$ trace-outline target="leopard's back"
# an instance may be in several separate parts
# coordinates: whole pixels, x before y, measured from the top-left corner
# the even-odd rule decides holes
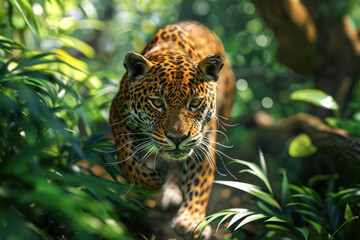
[[[217,88],[217,114],[224,117],[222,121],[229,122],[231,117],[231,109],[234,98],[235,76],[232,70],[230,63],[226,57],[225,50],[221,40],[216,34],[197,22],[191,21],[187,21],[169,25],[159,30],[151,39],[146,47],[141,54],[146,55],[150,52],[163,50],[161,46],[165,43],[171,43],[182,48],[193,60],[198,62],[207,56],[215,53],[219,53],[225,57],[224,66],[220,73]],[[221,139],[223,135],[219,135]]]

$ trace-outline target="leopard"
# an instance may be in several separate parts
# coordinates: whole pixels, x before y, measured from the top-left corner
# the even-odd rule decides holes
[[[223,119],[230,119],[234,93],[235,77],[229,61],[226,57],[224,47],[219,37],[213,32],[198,22],[188,21],[168,25],[158,30],[149,41],[144,50],[140,53],[130,52],[126,54],[123,64],[126,71],[120,82],[119,90],[112,102],[110,110],[110,122],[116,148],[118,165],[123,175],[131,185],[137,185],[145,189],[154,191],[163,189],[163,205],[176,205],[179,209],[172,219],[171,226],[178,235],[188,238],[199,236],[200,228],[196,226],[206,215],[206,210],[215,174],[216,164],[216,145],[220,137],[218,126],[219,117]],[[200,236],[204,239],[210,239],[212,235],[211,226],[206,226]]]

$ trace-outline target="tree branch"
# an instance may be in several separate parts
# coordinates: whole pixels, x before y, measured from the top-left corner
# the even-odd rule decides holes
[[[276,37],[279,41],[277,56],[278,60],[298,73],[303,74],[311,73],[319,67],[320,59],[316,49],[317,32],[313,21],[306,7],[300,2],[292,0],[274,0],[270,1],[264,0],[252,0],[259,14],[264,20],[268,27],[272,29]]]
[[[317,148],[326,153],[329,153],[341,159],[345,159],[352,162],[353,164],[360,165],[360,138],[348,134],[345,130],[332,128],[326,124],[319,118],[308,114],[302,113],[296,115],[280,121],[277,124],[272,117],[266,113],[261,111],[256,113],[254,117],[255,121],[259,127],[272,131],[274,135],[289,138],[289,137],[303,133],[307,134],[310,138],[312,142]]]
[[[357,29],[351,24],[348,16],[340,14],[346,14],[346,12],[334,14],[335,8],[326,1],[320,0],[305,0],[301,1],[293,0],[252,0],[259,14],[264,20],[268,27],[273,30],[275,35],[279,42],[277,53],[277,57],[280,62],[300,74],[312,74],[316,77],[315,87],[333,96],[339,105],[342,112],[345,104],[349,100],[350,92],[357,76],[359,72],[360,56],[360,38]],[[318,116],[325,116],[329,114],[328,111],[317,109],[312,112]]]

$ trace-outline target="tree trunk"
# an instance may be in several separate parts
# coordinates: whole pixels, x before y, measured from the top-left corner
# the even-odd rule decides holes
[[[360,42],[358,32],[349,22],[349,17],[344,15],[345,10],[335,8],[339,5],[331,4],[322,0],[305,0],[301,1],[291,0],[252,0],[258,12],[268,26],[273,30],[275,35],[279,42],[279,46],[277,52],[277,56],[279,61],[299,74],[312,74],[316,77],[315,87],[333,96],[339,105],[342,112],[345,104],[349,99],[350,92],[357,76],[360,62]],[[324,116],[330,113],[326,111],[317,109],[312,112],[319,116]]]

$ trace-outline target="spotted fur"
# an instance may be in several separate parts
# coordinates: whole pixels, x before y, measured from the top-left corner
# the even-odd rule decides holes
[[[127,72],[121,80],[120,89],[113,101],[110,112],[110,119],[117,149],[117,154],[120,168],[129,182],[150,190],[156,190],[163,186],[177,186],[173,183],[180,181],[183,198],[177,214],[173,219],[173,228],[180,235],[189,236],[199,221],[205,217],[207,204],[213,181],[215,169],[215,149],[217,122],[215,118],[216,114],[229,118],[233,99],[234,75],[228,63],[224,58],[225,54],[223,46],[219,38],[205,27],[195,22],[184,22],[176,24],[169,25],[157,32],[141,54],[131,52],[126,55],[124,62]],[[182,175],[177,171],[170,171],[160,163],[166,161],[171,165],[182,165]],[[167,204],[173,198],[174,191],[164,190]],[[202,237],[208,238],[211,236],[211,229],[207,227]],[[171,177],[166,174],[170,172]]]

